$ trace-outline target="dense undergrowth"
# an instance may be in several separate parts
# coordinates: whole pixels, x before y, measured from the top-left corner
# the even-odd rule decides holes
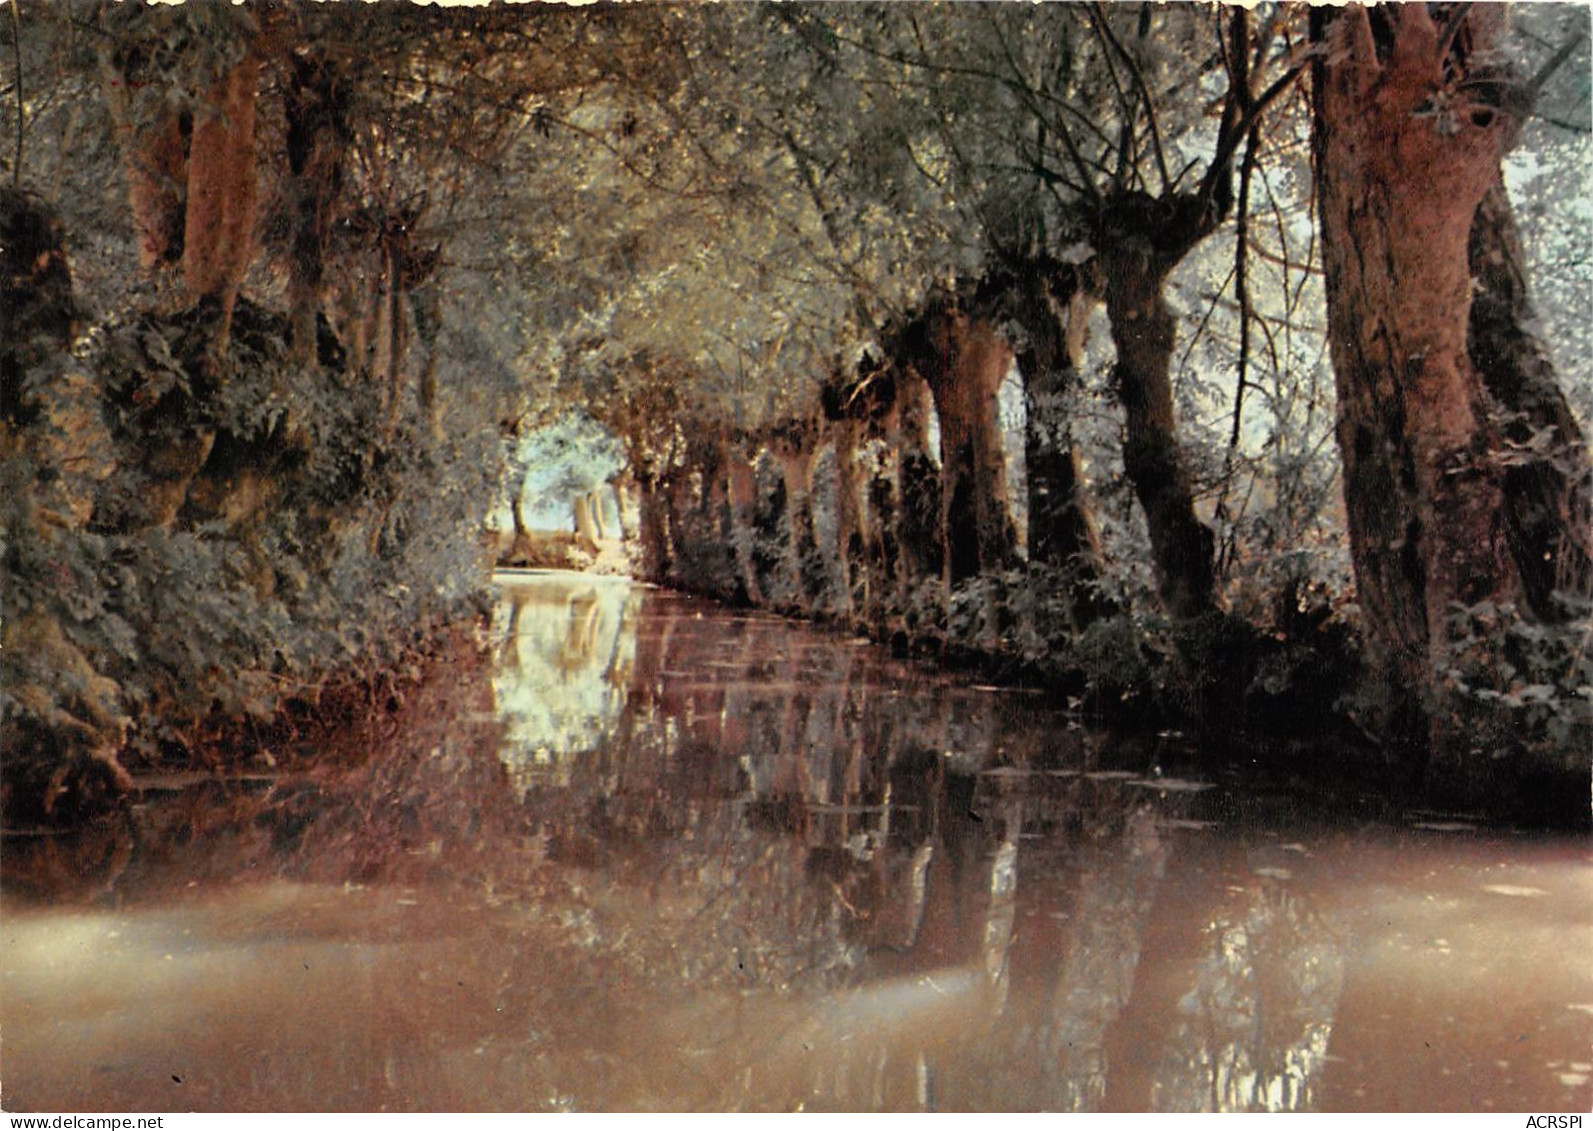
[[[46,318],[48,303],[7,303],[4,418],[0,423],[0,552],[7,577],[0,696],[5,728],[4,815],[7,825],[71,821],[110,802],[129,786],[129,772],[226,758],[212,739],[247,722],[270,721],[289,701],[315,699],[326,687],[400,673],[440,627],[477,608],[486,567],[468,495],[491,481],[492,461],[473,439],[443,439],[411,418],[384,429],[376,385],[355,377],[331,333],[324,330],[316,364],[295,364],[282,317],[240,300],[226,355],[216,358],[205,347],[214,312],[203,307],[170,314],[138,313],[106,320],[70,340]],[[12,294],[28,292],[27,264],[8,265]],[[38,205],[14,195],[7,202],[11,220]]]

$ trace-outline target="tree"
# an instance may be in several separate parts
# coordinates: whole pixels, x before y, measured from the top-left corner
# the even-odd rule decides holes
[[[1014,357],[1009,347],[989,321],[972,316],[947,301],[934,301],[909,327],[896,347],[901,360],[929,384],[940,426],[942,478],[941,489],[945,578],[954,587],[981,574],[999,574],[1016,561],[1017,539],[1007,498],[1005,462],[997,404],[998,390]]]
[[[1526,292],[1500,182],[1500,165],[1531,109],[1531,85],[1501,62],[1503,11],[1492,7],[1414,5],[1314,13],[1313,30],[1324,50],[1314,67],[1315,143],[1325,257],[1330,338],[1338,387],[1347,517],[1368,661],[1386,730],[1436,791],[1472,801],[1489,785],[1489,757],[1466,732],[1456,693],[1467,610],[1550,608],[1543,565],[1576,569],[1587,553],[1585,515],[1576,516],[1576,456],[1568,474],[1545,474],[1552,462],[1530,454],[1507,468],[1504,427],[1526,437],[1547,431],[1552,449],[1575,449],[1581,439],[1535,344],[1524,334]]]
[[[1092,523],[1054,406],[1078,369],[1080,307],[1105,302],[1117,355],[1112,382],[1125,413],[1124,464],[1146,515],[1163,605],[1177,618],[1192,618],[1215,606],[1214,537],[1200,517],[1177,430],[1171,370],[1177,327],[1164,295],[1171,272],[1225,221],[1233,202],[1233,164],[1268,110],[1292,87],[1301,65],[1292,56],[1288,14],[1277,8],[1259,23],[1240,10],[1218,17],[1191,7],[1072,5],[1034,11],[1000,6],[933,6],[827,25],[828,39],[848,46],[872,83],[896,96],[894,144],[950,201],[963,226],[964,274],[984,283],[983,317],[1012,319],[1022,328],[1019,355],[1029,388],[1030,434],[1037,474],[1031,481],[1031,544],[1063,562],[1081,557],[1084,573],[1094,572]],[[1221,108],[1214,132],[1198,109],[1207,102]],[[1196,55],[1167,49],[1172,40],[1200,45]],[[1198,89],[1201,103],[1183,96]]]
[[[224,354],[239,286],[252,257],[258,195],[255,128],[259,57],[256,51],[259,29],[253,12],[239,7],[160,11],[130,6],[113,10],[109,18],[114,45],[109,53],[111,103],[122,134],[130,199],[143,262],[147,269],[179,264],[186,298],[193,303],[212,301],[220,311],[213,330],[213,349]]]
[[[1489,188],[1476,212],[1468,242],[1468,264],[1474,284],[1468,327],[1468,353],[1488,398],[1479,411],[1499,417],[1496,458],[1504,463],[1502,494],[1508,547],[1520,576],[1524,600],[1535,618],[1560,623],[1585,614],[1585,602],[1593,593],[1593,529],[1590,508],[1593,473],[1582,428],[1567,400],[1545,346],[1532,329],[1537,321],[1529,290],[1523,252],[1508,195],[1501,178]]]

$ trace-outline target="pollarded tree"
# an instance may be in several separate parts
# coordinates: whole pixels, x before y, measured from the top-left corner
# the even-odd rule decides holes
[[[1530,111],[1533,83],[1509,67],[1502,5],[1411,5],[1315,13],[1312,24],[1322,46],[1314,74],[1317,173],[1326,264],[1330,338],[1338,386],[1347,516],[1369,664],[1376,676],[1384,725],[1438,792],[1474,801],[1487,785],[1493,759],[1466,732],[1457,695],[1466,610],[1536,609],[1547,604],[1525,546],[1557,563],[1586,559],[1586,517],[1543,534],[1533,531],[1531,515],[1574,506],[1573,477],[1548,488],[1510,482],[1504,429],[1525,424],[1558,448],[1580,444],[1574,423],[1525,330],[1524,280],[1500,189],[1500,165]],[[1519,415],[1507,424],[1497,411],[1501,403]]]
[[[941,499],[945,578],[952,587],[981,575],[1000,574],[1017,560],[1017,537],[1007,495],[1005,458],[1000,428],[998,398],[1000,387],[1013,360],[1013,351],[994,325],[948,301],[936,299],[907,328],[894,345],[901,361],[926,382],[932,394],[939,424],[942,459]]]
[[[1299,69],[1289,48],[1287,12],[1276,8],[1258,25],[1247,12],[1234,8],[1220,22],[1193,8],[1164,13],[1159,26],[1145,5],[1131,19],[1096,4],[1090,24],[1115,95],[1117,140],[1093,161],[1074,160],[1084,197],[1097,280],[1109,317],[1116,354],[1112,380],[1125,413],[1124,465],[1147,518],[1162,603],[1173,616],[1192,617],[1216,606],[1215,537],[1196,512],[1190,474],[1180,450],[1171,374],[1177,324],[1165,298],[1171,272],[1226,220],[1234,202],[1234,168],[1242,146],[1254,147],[1262,116],[1291,85]],[[1189,21],[1195,40],[1207,44],[1207,59],[1222,75],[1214,86],[1222,111],[1214,136],[1186,121],[1184,147],[1211,146],[1200,177],[1186,182],[1195,160],[1173,173],[1167,131],[1177,119],[1177,92],[1203,88],[1199,61],[1166,62],[1165,40],[1178,35],[1179,21]]]

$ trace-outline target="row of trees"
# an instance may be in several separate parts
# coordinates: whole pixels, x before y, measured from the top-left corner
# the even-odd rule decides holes
[[[525,429],[579,406],[621,440],[653,573],[743,599],[1090,673],[1098,689],[1172,679],[1197,717],[1312,668],[1328,615],[1359,625],[1368,671],[1357,716],[1433,780],[1475,795],[1495,761],[1474,736],[1522,731],[1543,766],[1585,762],[1588,464],[1575,406],[1534,315],[1505,172],[1512,168],[1550,202],[1587,146],[1586,12],[1447,3],[1328,11],[1137,4],[549,7],[80,6],[31,4],[18,11],[14,177],[55,186],[81,306],[201,312],[174,373],[259,408],[257,434],[131,413],[164,499],[152,527],[246,552],[258,592],[305,573],[367,578],[316,539],[350,542],[337,522],[262,538],[243,514],[282,513],[283,497],[225,507],[247,468],[281,474],[316,450],[368,517],[385,593],[459,576],[458,507],[439,503],[438,482],[472,497],[519,448]],[[1564,267],[1546,293],[1557,345],[1585,338],[1585,230],[1534,218],[1527,242]],[[24,359],[6,367],[7,457],[72,468],[73,452],[24,443],[66,385]],[[238,359],[239,295],[279,308],[291,365],[336,375],[318,394]],[[90,668],[106,634],[62,611]],[[96,536],[143,537],[92,502]],[[1166,671],[1142,661],[1166,640]],[[1022,453],[1003,433],[1019,417]]]
[[[1503,165],[1525,130],[1548,152],[1535,110],[1586,36],[1563,12],[1525,11],[1512,30],[1502,6],[1425,5],[1326,12],[1073,5],[1049,9],[913,7],[898,11],[812,6],[717,20],[693,32],[735,44],[737,91],[755,66],[784,77],[774,101],[740,98],[734,127],[692,135],[722,166],[765,170],[757,207],[846,289],[806,388],[760,413],[743,398],[694,406],[715,429],[627,434],[648,501],[644,532],[655,574],[714,592],[852,620],[880,631],[922,631],[923,583],[939,584],[933,632],[1001,651],[1036,626],[1011,608],[1065,591],[1040,619],[1036,650],[1075,660],[1079,633],[1105,614],[1150,606],[1169,620],[1185,668],[1252,661],[1219,652],[1238,638],[1219,625],[1259,539],[1234,516],[1241,494],[1314,495],[1308,521],[1274,528],[1277,550],[1307,550],[1312,536],[1348,540],[1365,668],[1360,717],[1407,768],[1450,797],[1479,798],[1517,735],[1530,732],[1542,764],[1585,771],[1586,671],[1579,661],[1590,583],[1587,447],[1532,308]],[[1077,409],[1093,310],[1101,309],[1111,348],[1104,385],[1119,436],[1095,467],[1119,467],[1142,523],[1154,594],[1128,594],[1110,584]],[[1261,428],[1244,401],[1271,393],[1269,455],[1323,447],[1298,431],[1301,390],[1325,366],[1297,360],[1312,323],[1330,355],[1337,400],[1313,389],[1305,429],[1334,427],[1343,468],[1343,519],[1303,466],[1245,458]],[[1229,373],[1228,442],[1202,450],[1182,421],[1213,412],[1194,381],[1177,381],[1197,345]],[[1012,505],[997,394],[1011,365],[1024,381],[1026,499]],[[1297,555],[1273,581],[1269,628],[1286,634],[1322,618],[1301,599],[1316,577]],[[1230,341],[1182,341],[1175,276],[1188,265],[1209,291],[1196,328],[1223,323]],[[726,365],[673,320],[660,344],[688,374],[687,395],[711,401],[692,366]],[[783,327],[740,349],[778,383],[787,370],[765,359],[790,348]],[[728,92],[718,73],[689,87],[717,106]],[[766,285],[756,297],[783,310],[792,288]],[[987,585],[1027,560],[994,602]],[[1585,120],[1585,85],[1572,80],[1569,98]]]

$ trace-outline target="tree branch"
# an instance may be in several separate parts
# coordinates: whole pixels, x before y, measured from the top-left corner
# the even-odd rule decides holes
[[[15,75],[15,87],[17,107],[17,132],[13,178],[14,187],[21,189],[23,175],[25,116],[25,102],[23,93],[20,9],[20,0],[12,0],[11,5],[13,28],[13,44]]]
[[[1584,37],[1580,32],[1562,46],[1539,70],[1529,82],[1526,89],[1530,97],[1535,97],[1553,74],[1565,63],[1583,41]]]
[[[1139,91],[1149,129],[1163,193],[1172,185],[1169,170],[1166,163],[1154,98],[1138,62],[1126,49],[1110,26],[1102,3],[1098,0],[1092,7],[1094,14],[1092,22],[1122,57]],[[1118,91],[1123,100],[1126,123],[1132,121],[1135,112],[1119,84]],[[1116,85],[1115,68],[1112,73]]]
[[[1241,165],[1240,183],[1236,207],[1236,237],[1234,270],[1236,299],[1239,305],[1239,347],[1232,427],[1229,445],[1230,457],[1237,447],[1241,436],[1244,395],[1247,386],[1251,341],[1251,313],[1248,286],[1249,221],[1248,211],[1251,180],[1256,164],[1260,129],[1253,123],[1248,134],[1244,158]]]
[[[1473,5],[1470,1],[1457,4],[1452,8],[1438,37],[1436,58],[1442,60],[1448,53],[1453,40]]]
[[[1043,147],[1037,143],[1036,149],[1035,172],[1044,181],[1048,175],[1088,197],[1092,203],[1099,204],[1101,197],[1079,149],[1066,124],[1059,117],[1048,123],[1037,102],[1038,95],[1023,75],[1006,37],[992,15],[986,9],[987,20],[999,43],[1009,70],[1028,102],[1030,111],[1042,125],[1050,124],[1058,135],[1079,176],[1079,185],[1073,185],[1045,169]]]

